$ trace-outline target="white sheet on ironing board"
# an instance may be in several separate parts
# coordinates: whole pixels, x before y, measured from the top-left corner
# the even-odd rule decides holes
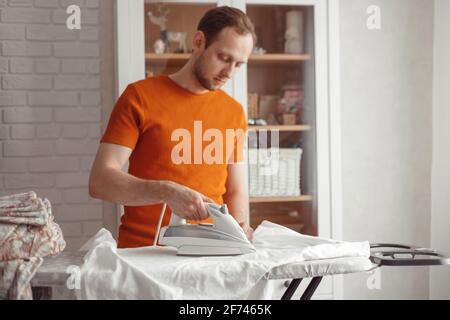
[[[124,249],[116,249],[116,243],[109,232],[104,229],[100,230],[82,249],[88,249],[80,276],[81,289],[77,293],[78,299],[228,299],[269,299],[270,291],[265,289],[268,278],[290,278],[296,271],[309,269],[310,262],[316,262],[328,258],[328,266],[331,259],[347,257],[366,262],[366,269],[359,265],[357,271],[368,270],[370,265],[370,250],[368,242],[340,242],[328,239],[303,235],[279,225],[264,221],[254,232],[255,253],[228,257],[190,257],[176,256],[176,249],[168,247],[148,247]],[[345,272],[343,263],[339,270]]]

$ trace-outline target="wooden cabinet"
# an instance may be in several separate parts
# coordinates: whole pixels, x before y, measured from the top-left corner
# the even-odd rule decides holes
[[[330,22],[334,15],[327,15],[328,10],[337,6],[326,0],[247,0],[193,1],[189,0],[163,1],[164,9],[170,11],[167,15],[167,29],[174,32],[185,32],[187,52],[177,52],[180,43],[173,40],[165,53],[156,54],[154,44],[160,36],[160,29],[150,20],[149,12],[156,16],[160,15],[159,1],[147,0],[118,1],[118,95],[127,83],[153,75],[174,73],[188,60],[192,36],[201,17],[206,11],[219,5],[235,6],[247,13],[254,23],[258,38],[255,52],[224,89],[245,107],[249,121],[249,128],[256,140],[249,137],[247,160],[253,149],[261,148],[261,135],[277,132],[279,149],[301,149],[301,160],[297,162],[299,178],[291,171],[276,171],[272,180],[266,177],[259,182],[265,184],[260,192],[255,192],[254,175],[249,164],[248,177],[248,189],[252,191],[250,199],[251,225],[256,228],[263,219],[278,223],[302,233],[324,237],[340,237],[340,186],[338,140],[339,127],[330,120],[338,112],[331,109],[333,89],[329,86],[332,76],[329,63],[334,61],[329,47],[332,34]],[[322,298],[339,297],[339,282],[326,280],[321,285],[317,294]],[[285,192],[291,182],[299,179],[296,192]],[[290,159],[286,163],[292,164],[294,160]],[[129,32],[135,30],[131,37]]]
[[[251,220],[254,228],[264,219],[292,228],[298,232],[314,235],[318,235],[317,224],[317,169],[315,132],[316,128],[315,75],[314,65],[315,57],[314,38],[314,7],[310,5],[284,4],[251,1],[247,3],[245,9],[254,24],[258,39],[254,57],[249,61],[247,70],[248,112],[249,120],[254,119],[256,126],[249,127],[256,131],[257,143],[249,143],[250,152],[254,152],[253,148],[259,149],[258,156],[264,148],[280,147],[280,154],[272,160],[279,161],[271,177],[260,177],[264,164],[250,166],[249,175],[250,204]],[[283,159],[282,150],[298,148],[301,155],[292,159]],[[265,134],[272,135],[274,130],[278,138],[274,146],[273,139],[265,146],[259,142],[264,139]],[[289,161],[292,165],[283,170],[283,165]],[[293,165],[299,170],[293,170]],[[293,180],[299,184],[298,188]],[[258,157],[258,163],[262,157]]]

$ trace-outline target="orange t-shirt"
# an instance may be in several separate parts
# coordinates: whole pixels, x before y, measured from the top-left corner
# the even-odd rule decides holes
[[[247,131],[246,117],[242,106],[222,90],[209,91],[203,94],[196,94],[184,89],[166,75],[161,75],[130,84],[119,98],[111,114],[108,126],[100,142],[126,146],[133,150],[129,160],[129,174],[140,178],[151,180],[170,180],[202,193],[221,205],[223,202],[222,196],[226,193],[227,162],[243,161],[243,139],[245,135],[231,134],[235,130],[241,129],[240,133]],[[118,244],[119,248],[147,246],[153,244],[162,204],[142,206],[125,206],[119,230]],[[162,225],[167,225],[170,218],[171,209],[167,206]]]

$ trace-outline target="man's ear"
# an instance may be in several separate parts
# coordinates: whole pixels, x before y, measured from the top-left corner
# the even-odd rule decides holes
[[[193,48],[194,52],[203,51],[205,48],[205,41],[206,41],[204,33],[201,31],[196,31],[193,37]]]

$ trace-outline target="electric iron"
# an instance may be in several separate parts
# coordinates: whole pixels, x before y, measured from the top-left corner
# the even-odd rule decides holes
[[[211,203],[205,203],[208,213],[214,219],[214,224],[186,224],[186,220],[173,213],[171,215],[169,225],[161,228],[159,235],[159,244],[170,246],[178,248],[177,255],[190,256],[224,256],[245,254],[254,252],[255,248],[247,238],[243,230],[236,221],[229,213],[226,204],[222,205]]]

